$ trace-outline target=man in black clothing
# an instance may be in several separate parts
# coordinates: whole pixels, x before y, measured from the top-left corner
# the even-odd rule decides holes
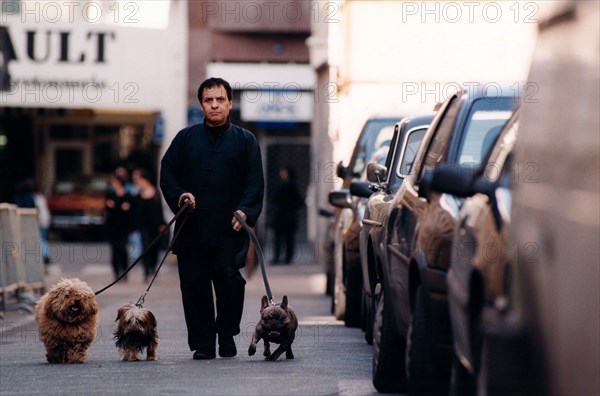
[[[183,129],[176,135],[161,161],[161,191],[174,214],[186,199],[190,201],[192,209],[172,250],[177,256],[183,304],[188,333],[188,343],[195,359],[211,359],[215,357],[215,338],[218,333],[219,353],[220,357],[233,357],[237,353],[233,336],[239,334],[243,306],[245,281],[238,270],[244,266],[249,240],[233,212],[238,212],[251,227],[255,224],[262,209],[264,182],[260,149],[255,137],[252,133],[230,122],[229,115],[232,105],[232,89],[227,81],[217,78],[209,78],[199,86],[198,97],[205,117],[204,122]],[[216,320],[213,299],[213,284],[216,298]],[[182,217],[176,224],[175,229],[181,227]]]

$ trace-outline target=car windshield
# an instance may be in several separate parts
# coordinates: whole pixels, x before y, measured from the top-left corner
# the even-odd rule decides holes
[[[90,193],[104,193],[108,187],[108,180],[100,177],[89,178],[57,181],[54,188],[54,192],[57,194]]]
[[[503,126],[512,114],[512,98],[496,98],[494,101],[490,100],[478,100],[474,104],[467,122],[458,154],[458,161],[460,165],[478,166],[494,143]]]
[[[350,165],[353,174],[359,176],[363,174],[367,164],[373,157],[374,153],[379,149],[382,151],[376,156],[380,159],[382,152],[386,151],[383,155],[384,162],[391,139],[393,135],[393,129],[397,120],[389,119],[383,119],[381,120],[370,120],[367,124],[357,144],[353,157],[353,161]]]

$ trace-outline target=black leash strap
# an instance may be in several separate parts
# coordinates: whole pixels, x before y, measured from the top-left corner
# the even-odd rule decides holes
[[[269,284],[267,277],[263,252],[258,240],[255,234],[242,217],[235,211],[234,215],[236,219],[240,222],[242,226],[248,234],[256,250],[258,259],[261,267],[261,270],[266,292],[270,305],[274,305],[272,293]]]
[[[163,237],[165,233],[169,232],[170,227],[182,214],[187,213],[186,211],[191,203],[186,200],[177,213],[171,220],[167,225],[159,234],[146,248],[142,253],[127,269],[127,270],[111,283],[103,288],[96,292],[95,291],[95,295],[98,295],[111,287],[121,280],[135,265],[137,265],[142,258],[150,249],[154,245]],[[178,231],[170,243],[165,254],[161,263],[161,266],[171,248],[182,227],[179,227]],[[187,218],[187,215],[184,219],[184,222]],[[152,282],[155,281],[153,277]],[[156,272],[154,276],[156,278]]]
[[[153,284],[155,280],[157,275],[166,259],[166,258],[171,250],[173,245],[179,234],[183,228],[183,226],[188,218],[188,216],[185,216],[182,221],[181,225],[170,242],[166,251],[159,265],[156,270],[152,279],[143,295],[139,298],[135,305],[141,308],[145,302],[145,298]],[[185,204],[187,205],[188,200]]]

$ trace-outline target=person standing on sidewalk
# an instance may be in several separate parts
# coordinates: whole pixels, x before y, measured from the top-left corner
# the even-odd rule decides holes
[[[134,203],[134,199],[125,187],[126,179],[116,171],[111,175],[110,182],[111,189],[106,194],[105,208],[106,218],[106,229],[111,249],[111,261],[115,278],[119,278],[126,271],[128,264],[127,241],[128,236],[133,227]],[[128,279],[125,275],[124,280]]]
[[[280,184],[274,195],[273,204],[274,209],[273,218],[273,226],[275,237],[275,248],[273,264],[277,264],[282,254],[285,254],[285,263],[290,264],[295,254],[295,245],[296,247],[295,235],[298,225],[298,210],[304,205],[304,201],[299,191],[295,178],[295,173],[294,169],[288,166],[282,166],[279,172]],[[282,251],[285,244],[285,253]]]
[[[219,78],[208,78],[198,88],[198,98],[205,117],[203,122],[183,129],[174,138],[161,161],[161,189],[166,201],[173,213],[188,199],[192,209],[173,247],[173,252],[177,257],[183,305],[188,334],[188,343],[194,359],[215,359],[216,338],[218,334],[219,356],[224,357],[234,357],[237,353],[234,336],[239,334],[244,300],[245,281],[238,270],[244,266],[249,240],[233,213],[238,213],[250,226],[254,226],[261,212],[264,192],[264,180],[260,148],[255,137],[251,132],[231,123],[229,116],[232,106],[232,89],[228,82]],[[176,222],[175,233],[181,226],[183,217]],[[216,299],[216,319],[213,301],[213,285]]]
[[[156,244],[150,247],[152,242],[166,227],[160,195],[152,181],[150,174],[146,169],[138,168],[133,172],[132,177],[133,181],[139,188],[139,193],[136,198],[135,209],[135,225],[141,236],[142,246],[141,252],[147,251],[142,258],[144,269],[144,279],[146,284],[154,274],[156,269],[160,245]]]

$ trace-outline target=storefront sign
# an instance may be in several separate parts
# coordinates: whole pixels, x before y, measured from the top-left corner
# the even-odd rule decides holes
[[[120,17],[119,23],[108,15],[108,8],[102,18],[93,18],[87,13],[80,15],[76,2],[52,2],[52,7],[46,6],[44,2],[23,2],[20,7],[13,6],[15,13],[2,13],[0,31],[0,106],[27,107],[96,108],[158,110],[182,95],[179,89],[173,89],[185,84],[184,75],[172,72],[184,68],[185,59],[181,57],[181,46],[172,44],[182,41],[181,28],[173,23],[166,28],[140,28],[149,13],[147,2],[131,2],[137,12],[136,19]],[[178,13],[171,12],[172,17],[184,20],[186,12],[174,6]],[[169,1],[165,5],[169,10]]]
[[[264,91],[243,91],[241,97],[241,118],[245,121],[281,121],[310,122],[313,116],[313,110],[314,106],[313,99],[313,92],[291,90],[271,91],[262,90]]]

